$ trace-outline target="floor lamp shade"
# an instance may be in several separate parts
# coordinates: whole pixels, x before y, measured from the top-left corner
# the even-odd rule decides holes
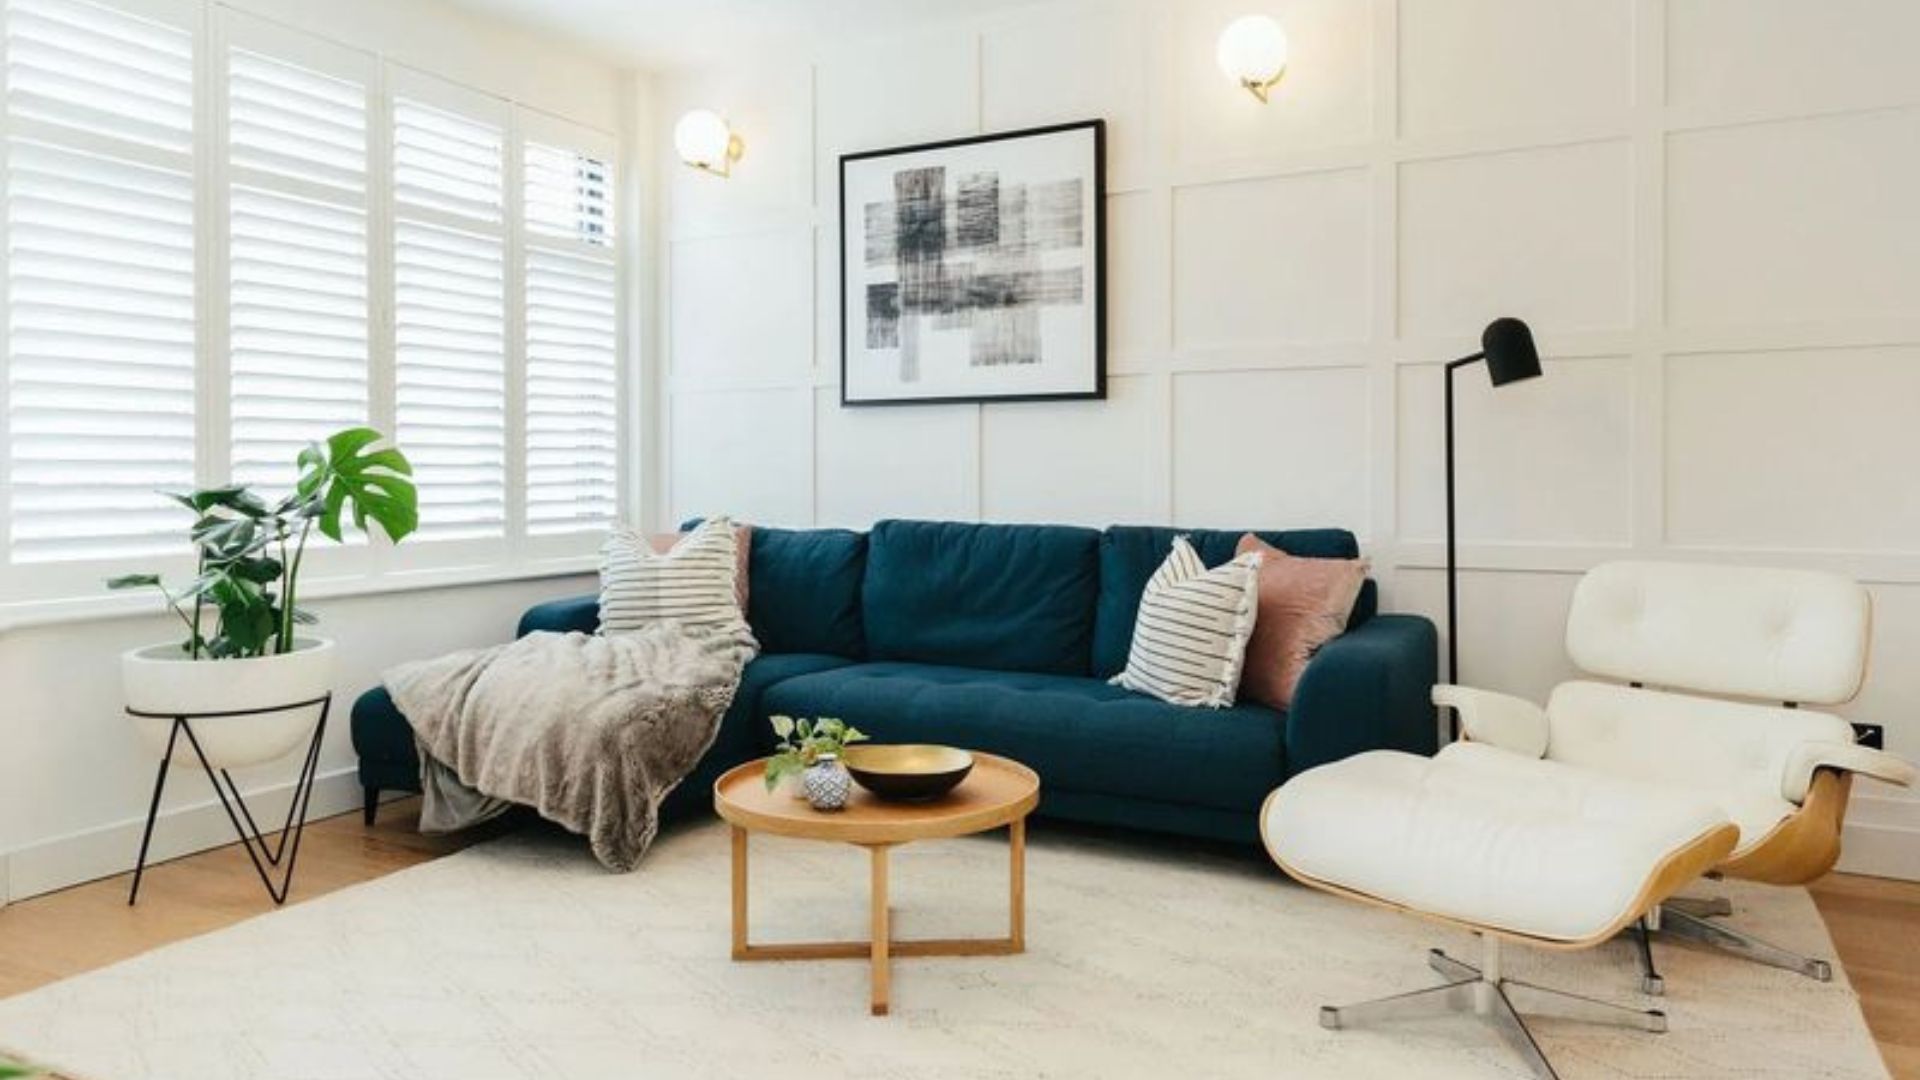
[[[1484,360],[1493,388],[1534,378],[1542,374],[1540,358],[1529,327],[1517,318],[1501,317],[1488,324],[1481,337],[1482,350],[1446,364],[1444,386],[1445,420],[1446,538],[1448,676],[1449,682],[1458,682],[1457,578],[1456,549],[1454,374],[1459,368]],[[1457,737],[1457,716],[1451,721]]]
[[[1482,334],[1482,348],[1492,384],[1496,387],[1536,377],[1542,374],[1540,359],[1529,327],[1519,319],[1504,317],[1491,321]]]

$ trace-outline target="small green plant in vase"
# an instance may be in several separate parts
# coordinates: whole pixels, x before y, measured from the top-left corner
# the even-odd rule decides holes
[[[837,718],[797,719],[783,715],[770,716],[770,722],[778,741],[775,752],[765,765],[765,783],[769,791],[776,790],[783,782],[792,781],[794,797],[805,798],[799,782],[806,770],[826,755],[839,756],[847,745],[866,740],[868,736]]]

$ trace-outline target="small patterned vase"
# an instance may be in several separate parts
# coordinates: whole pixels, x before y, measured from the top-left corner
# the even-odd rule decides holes
[[[804,785],[808,800],[816,811],[836,811],[845,808],[851,789],[851,777],[833,754],[824,754],[804,772]]]

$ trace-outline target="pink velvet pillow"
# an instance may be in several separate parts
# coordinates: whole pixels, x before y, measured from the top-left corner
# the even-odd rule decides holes
[[[1308,661],[1323,644],[1343,632],[1369,571],[1369,560],[1298,558],[1271,546],[1252,534],[1245,534],[1236,546],[1236,555],[1258,552],[1263,556],[1258,572],[1258,615],[1247,645],[1240,687],[1240,697],[1285,710]]]
[[[749,567],[750,563],[751,526],[737,523],[734,528],[736,548],[736,566],[734,578],[735,597],[743,619],[747,617],[750,587]],[[657,554],[664,554],[672,550],[676,543],[689,534],[681,533],[651,534],[647,537],[649,545]]]

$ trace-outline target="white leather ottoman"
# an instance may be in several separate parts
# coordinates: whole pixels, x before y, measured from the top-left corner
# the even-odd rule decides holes
[[[1502,938],[1548,948],[1584,948],[1607,940],[1726,857],[1738,840],[1738,830],[1714,804],[1676,796],[1673,790],[1470,743],[1455,743],[1431,759],[1387,750],[1371,752],[1307,771],[1274,792],[1263,807],[1261,829],[1268,851],[1290,876],[1319,889],[1468,928],[1483,936],[1484,960],[1477,968],[1432,950],[1429,963],[1450,980],[1442,986],[1361,1005],[1322,1008],[1321,1023],[1330,1028],[1438,1012],[1472,1010],[1495,1024],[1544,1078],[1556,1076],[1520,1017],[1527,1012],[1665,1031],[1664,1013],[1632,1009],[1503,978],[1498,946]]]

